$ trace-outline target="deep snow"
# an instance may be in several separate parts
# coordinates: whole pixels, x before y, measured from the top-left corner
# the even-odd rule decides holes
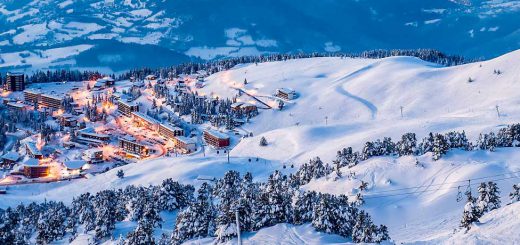
[[[125,172],[125,179],[116,178],[117,168],[89,179],[58,183],[25,185],[11,188],[0,202],[0,207],[14,205],[20,201],[40,201],[50,199],[70,202],[73,196],[89,191],[93,192],[110,188],[120,188],[130,184],[142,185],[157,184],[169,177],[184,183],[202,184],[198,177],[221,177],[226,170],[251,171],[256,180],[263,180],[275,169],[288,173],[312,157],[319,156],[327,163],[334,159],[337,150],[349,146],[359,151],[366,141],[389,136],[395,141],[406,132],[415,132],[420,140],[429,132],[465,131],[471,141],[475,141],[479,133],[498,129],[507,124],[520,121],[520,68],[520,51],[516,51],[492,60],[447,68],[409,57],[395,57],[380,59],[315,58],[266,63],[242,65],[206,78],[206,86],[197,92],[204,94],[225,97],[235,96],[239,87],[269,104],[275,104],[273,94],[276,88],[287,87],[297,90],[298,98],[287,102],[284,110],[264,110],[242,128],[253,133],[254,137],[244,139],[231,151],[231,164],[227,163],[226,157],[213,152],[204,157],[200,155],[158,159],[139,162],[121,167]],[[415,166],[416,157],[378,157],[363,162],[351,169],[343,169],[344,175],[350,171],[357,173],[353,180],[346,177],[336,181],[325,178],[314,180],[303,188],[338,194],[355,194],[361,180],[369,183],[365,206],[376,222],[388,225],[391,237],[397,242],[460,243],[467,241],[499,242],[498,234],[507,234],[511,240],[520,240],[520,235],[507,233],[506,224],[516,228],[520,223],[507,215],[516,213],[512,205],[482,218],[484,224],[467,234],[452,233],[458,226],[464,203],[456,201],[457,189],[465,190],[468,179],[482,178],[471,183],[474,192],[479,181],[497,180],[504,202],[513,184],[520,181],[517,177],[520,170],[520,151],[514,148],[499,149],[495,152],[475,151],[470,152],[452,151],[435,163],[428,154],[417,158],[423,167]],[[299,227],[280,225],[259,231],[246,237],[249,243],[291,243],[291,234],[307,233],[304,243],[333,243],[346,241],[329,235],[322,239],[307,226]],[[497,226],[498,233],[495,237],[492,216],[503,226]],[[263,135],[269,143],[265,148],[258,145]],[[241,95],[240,100],[255,103],[248,95]],[[291,232],[270,233],[280,229],[299,230]],[[497,75],[492,72],[498,68],[503,74]],[[489,236],[480,237],[480,230]],[[196,242],[209,243],[207,239]],[[247,77],[248,85],[242,84]],[[403,106],[403,116],[399,113]],[[474,82],[468,82],[470,76]]]

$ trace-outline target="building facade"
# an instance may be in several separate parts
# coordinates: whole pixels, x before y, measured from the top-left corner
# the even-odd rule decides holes
[[[64,99],[58,96],[47,94],[41,94],[41,98],[40,105],[45,107],[55,109],[57,110],[61,108],[63,100]]]
[[[227,147],[230,145],[230,140],[229,136],[220,132],[212,130],[205,130],[203,134],[204,141],[209,145],[217,149]]]
[[[175,148],[183,153],[190,153],[196,151],[196,144],[194,140],[190,138],[188,138],[184,136],[178,136],[174,138],[173,143],[174,141],[174,146]]]
[[[136,141],[136,139],[130,136],[127,136],[119,138],[119,147],[128,155],[141,158],[149,156],[150,151],[147,145],[145,145]]]
[[[138,126],[147,128],[154,131],[157,131],[160,123],[155,119],[145,114],[138,112],[133,112],[131,113],[133,121],[134,121]]]
[[[159,134],[164,137],[168,139],[173,140],[178,136],[184,136],[184,130],[181,128],[169,125],[164,124],[160,124],[159,127]]]
[[[120,99],[118,102],[118,112],[127,117],[131,117],[133,115],[130,113],[134,112],[138,112],[139,110],[139,106],[134,102],[127,102]]]
[[[4,89],[8,91],[14,91],[12,92],[19,91],[23,91],[25,88],[25,75],[22,73],[14,73],[8,72],[6,77],[6,81]]]

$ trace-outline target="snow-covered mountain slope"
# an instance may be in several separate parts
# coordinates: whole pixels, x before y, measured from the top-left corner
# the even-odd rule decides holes
[[[520,2],[511,0],[485,1],[481,0],[461,1],[415,1],[411,0],[383,1],[327,1],[323,2],[286,0],[270,1],[212,1],[96,0],[75,1],[69,0],[7,0],[0,3],[0,53],[46,50],[52,48],[83,44],[96,45],[95,49],[85,51],[81,59],[76,60],[79,67],[92,67],[92,63],[115,70],[126,69],[138,66],[166,65],[187,60],[187,56],[209,59],[220,57],[279,52],[344,51],[348,52],[379,48],[435,48],[445,52],[463,55],[473,58],[482,57],[492,57],[519,48],[519,40]],[[149,60],[149,46],[161,48],[163,62]],[[16,65],[30,69],[31,60]],[[12,67],[2,62],[0,58],[0,67]]]
[[[242,139],[232,151],[229,165],[225,156],[209,151],[205,157],[200,153],[191,156],[150,160],[124,166],[125,179],[116,178],[117,169],[83,180],[50,184],[34,184],[12,188],[0,203],[0,207],[10,206],[20,201],[54,199],[70,202],[73,196],[89,191],[123,187],[129,184],[145,185],[160,183],[163,179],[171,177],[184,183],[201,184],[200,178],[219,177],[227,170],[251,171],[257,180],[264,180],[271,171],[278,170],[289,173],[312,157],[319,156],[325,163],[335,159],[337,150],[349,146],[359,151],[366,141],[389,136],[395,141],[405,132],[415,132],[420,140],[430,132],[465,131],[471,141],[475,141],[479,133],[497,130],[507,124],[520,121],[520,68],[520,51],[515,51],[492,60],[447,68],[408,57],[395,57],[376,60],[365,59],[315,58],[256,64],[240,65],[230,70],[214,74],[206,79],[206,86],[196,91],[202,94],[226,97],[237,96],[237,87],[268,104],[274,104],[273,94],[276,88],[289,87],[297,91],[299,97],[287,102],[283,110],[263,110],[242,128],[253,133],[254,137]],[[496,181],[501,191],[503,204],[513,184],[519,182],[520,152],[517,148],[499,148],[496,152],[452,150],[439,161],[433,161],[429,154],[417,157],[421,166],[416,166],[416,157],[375,157],[361,163],[350,169],[342,169],[345,176],[338,180],[323,178],[312,181],[302,188],[337,194],[356,195],[361,181],[368,182],[368,190],[364,193],[367,203],[362,207],[370,213],[375,222],[388,225],[391,238],[398,242],[436,241],[442,243],[451,238],[454,229],[458,227],[464,203],[456,201],[459,189],[464,192],[469,179],[480,178],[471,182],[472,190],[481,181]],[[262,230],[249,236],[251,243],[270,243],[278,238],[268,236],[272,230]],[[305,227],[296,227],[301,231],[291,232],[279,240],[290,242],[296,235],[307,232]],[[243,94],[237,99],[257,103],[249,95]],[[262,136],[268,140],[268,147],[258,146]],[[335,239],[310,242],[311,243],[343,242]],[[356,172],[356,178],[347,178],[348,172]]]
[[[520,228],[520,222],[518,221],[520,216],[520,203],[515,203],[499,209],[495,210],[483,216],[478,224],[474,224],[468,232],[460,231],[462,232],[457,232],[447,237],[447,238],[421,242],[417,242],[416,244],[437,244],[441,243],[446,244],[511,244],[511,241],[518,241],[520,237],[516,231]]]

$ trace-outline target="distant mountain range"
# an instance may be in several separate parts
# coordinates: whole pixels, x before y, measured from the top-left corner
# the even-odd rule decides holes
[[[303,0],[223,0],[217,1],[195,0],[5,0],[0,3],[0,70],[13,69],[36,69],[62,67],[98,68],[116,71],[142,66],[163,66],[189,61],[205,60],[223,57],[261,54],[275,52],[355,52],[371,49],[392,49],[433,48],[447,53],[463,55],[470,58],[489,58],[520,48],[520,1],[446,0],[425,1],[409,0],[323,0],[319,1]]]

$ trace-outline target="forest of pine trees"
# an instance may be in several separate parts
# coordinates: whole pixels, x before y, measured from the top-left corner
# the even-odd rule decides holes
[[[356,242],[378,242],[389,239],[387,227],[375,225],[368,214],[360,209],[345,196],[337,196],[309,191],[303,191],[291,185],[288,177],[277,171],[271,174],[266,182],[254,182],[251,174],[247,173],[242,177],[237,171],[228,171],[222,178],[213,183],[203,183],[196,193],[193,186],[180,184],[170,179],[164,180],[161,185],[145,187],[129,185],[124,189],[101,191],[95,194],[86,193],[74,198],[71,205],[67,206],[60,202],[31,203],[0,211],[0,244],[26,244],[30,242],[31,237],[36,237],[36,244],[46,244],[63,239],[74,240],[80,232],[90,232],[94,237],[93,244],[112,238],[116,223],[128,219],[137,223],[137,227],[123,238],[125,244],[179,244],[193,238],[214,237],[220,242],[225,242],[237,236],[236,214],[238,214],[241,232],[254,231],[280,223],[302,224],[309,223],[319,231],[337,234],[349,238]],[[154,229],[162,226],[161,211],[174,211],[179,210],[172,234],[164,234],[157,242],[153,235]]]

